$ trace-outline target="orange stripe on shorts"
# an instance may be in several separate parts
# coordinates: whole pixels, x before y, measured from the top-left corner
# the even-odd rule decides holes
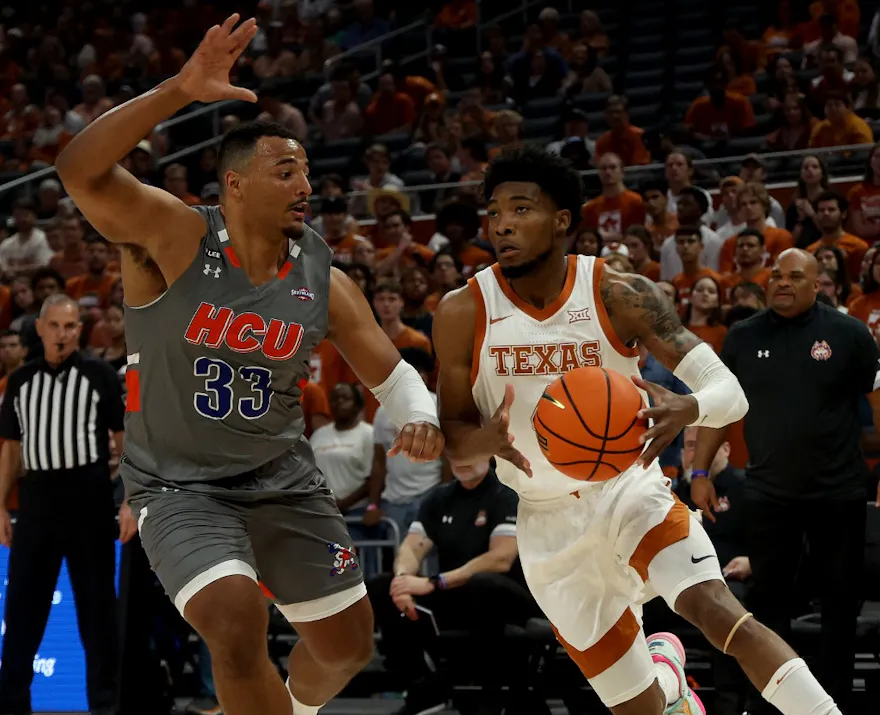
[[[126,412],[139,412],[141,408],[140,392],[139,373],[137,369],[128,368],[125,373],[126,393]]]
[[[587,679],[595,678],[616,663],[630,650],[640,631],[640,624],[631,609],[627,608],[617,622],[593,645],[582,651],[577,649],[566,641],[559,633],[555,626],[551,626],[557,639],[563,646],[570,657],[578,666]]]
[[[277,600],[273,593],[268,589],[262,581],[259,581],[258,584],[264,595],[269,599],[274,601]]]
[[[669,546],[688,537],[690,525],[690,513],[688,509],[678,498],[674,496],[675,502],[663,521],[645,534],[629,561],[629,565],[638,572],[643,581],[648,581],[648,565],[660,551]]]

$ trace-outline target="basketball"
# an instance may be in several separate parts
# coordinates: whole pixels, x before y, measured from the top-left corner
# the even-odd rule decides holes
[[[580,481],[604,481],[616,477],[634,464],[645,447],[638,440],[648,427],[646,419],[638,419],[637,414],[644,406],[641,394],[629,377],[600,367],[585,367],[566,373],[548,386],[539,401],[532,418],[539,445],[547,460],[558,470],[567,476]]]

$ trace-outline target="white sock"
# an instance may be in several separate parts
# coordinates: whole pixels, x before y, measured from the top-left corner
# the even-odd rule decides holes
[[[675,702],[681,698],[681,685],[678,674],[672,666],[664,662],[659,662],[655,661],[654,664],[658,682],[665,696],[667,705]]]
[[[306,705],[300,702],[295,698],[290,689],[290,683],[288,678],[285,685],[290,695],[293,706],[293,715],[317,715],[320,709],[324,705],[314,706]]]
[[[825,691],[808,668],[803,659],[797,658],[785,663],[776,671],[762,693],[763,698],[778,709],[784,715],[842,715],[833,700]]]

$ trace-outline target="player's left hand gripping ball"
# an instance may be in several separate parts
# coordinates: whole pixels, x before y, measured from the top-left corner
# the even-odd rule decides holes
[[[699,416],[699,406],[693,395],[678,395],[660,386],[637,377],[632,378],[636,386],[646,391],[652,399],[653,407],[641,409],[637,417],[653,419],[653,425],[643,433],[640,439],[643,444],[651,442],[638,460],[646,469],[677,436],[683,428],[695,422]]]
[[[404,425],[388,453],[388,457],[401,454],[414,462],[430,462],[439,458],[445,448],[445,439],[439,428],[431,424],[423,422],[417,422]]]

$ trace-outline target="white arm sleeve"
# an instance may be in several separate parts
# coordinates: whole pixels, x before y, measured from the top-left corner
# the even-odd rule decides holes
[[[685,355],[673,373],[690,388],[699,406],[699,417],[692,425],[714,428],[721,428],[741,419],[748,412],[748,402],[744,392],[737,379],[707,343],[701,343]]]
[[[401,359],[383,383],[370,390],[384,408],[387,416],[399,429],[410,422],[425,422],[439,428],[439,420],[435,403],[422,379],[413,367]]]

